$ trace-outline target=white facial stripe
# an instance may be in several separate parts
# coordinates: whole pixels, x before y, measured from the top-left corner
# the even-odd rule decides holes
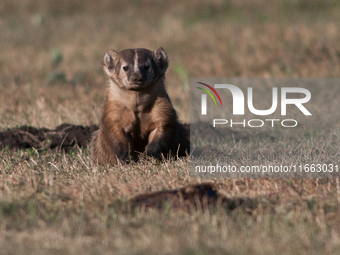
[[[138,72],[139,71],[138,64],[138,57],[137,50],[135,50],[134,61],[134,72]]]

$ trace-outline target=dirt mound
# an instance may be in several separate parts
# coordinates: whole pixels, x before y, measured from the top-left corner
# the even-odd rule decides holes
[[[35,148],[39,150],[48,149],[54,149],[56,148],[65,150],[67,152],[75,145],[82,147],[87,146],[91,138],[92,133],[98,129],[98,125],[87,126],[83,126],[67,124],[62,124],[53,130],[44,128],[38,129],[33,127],[27,126],[23,126],[19,128],[13,129],[9,129],[3,132],[0,132],[0,149],[4,149],[6,146],[10,149],[18,149]]]
[[[204,209],[211,206],[215,206],[219,205],[223,206],[226,210],[232,210],[238,207],[246,201],[246,200],[242,198],[232,199],[228,198],[220,192],[218,188],[215,187],[211,184],[199,184],[199,185],[184,187],[179,189],[163,191],[147,194],[140,195],[130,200],[131,205],[134,209],[139,207],[163,209],[165,207],[169,207],[179,209],[200,208]]]

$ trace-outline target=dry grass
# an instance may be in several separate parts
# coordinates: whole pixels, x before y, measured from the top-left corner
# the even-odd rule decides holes
[[[99,115],[105,84],[101,61],[106,49],[111,48],[118,50],[133,47],[157,48],[163,46],[171,59],[167,77],[167,84],[169,93],[182,121],[189,122],[189,99],[188,77],[340,77],[340,33],[338,27],[340,6],[337,1],[306,0],[294,1],[255,1],[233,0],[227,4],[222,1],[127,1],[124,5],[107,0],[95,1],[36,1],[1,1],[0,6],[0,130],[25,124],[52,128],[64,122],[86,125],[99,122]],[[0,151],[0,247],[3,254],[214,254],[303,254],[337,254],[340,248],[339,183],[337,179],[231,179],[203,180],[189,178],[189,159],[162,162],[143,161],[136,164],[103,168],[91,165],[88,149],[76,149],[68,154],[50,151],[38,153],[34,150],[18,151]],[[212,182],[230,197],[250,197],[260,202],[257,207],[249,211],[241,208],[230,213],[220,209],[181,211],[172,210],[126,211],[124,206],[130,197],[143,193],[203,182]],[[339,151],[339,127],[333,126],[332,136],[324,138]],[[245,151],[256,153],[251,144],[245,143]],[[243,154],[240,147],[233,146],[233,152]],[[307,139],[315,130],[306,130]],[[340,155],[333,152],[334,160],[338,160]],[[266,146],[270,149],[272,145],[269,140]]]
[[[338,183],[335,179],[308,180],[298,179],[261,179],[207,180],[219,186],[228,197],[246,197],[256,199],[259,203],[258,207],[250,211],[238,209],[230,214],[222,210],[192,211],[165,210],[160,213],[155,210],[127,212],[124,208],[124,201],[138,194],[182,186],[201,182],[201,180],[189,178],[187,160],[160,163],[152,161],[122,167],[98,168],[92,165],[87,151],[80,150],[68,155],[49,152],[38,155],[33,150],[22,152],[2,152],[1,175],[1,238],[0,245],[13,253],[23,253],[28,250],[33,254],[50,254],[63,252],[73,254],[80,252],[89,253],[108,253],[112,251],[131,254],[139,251],[144,254],[174,253],[188,254],[200,252],[204,254],[228,252],[245,254],[252,253],[271,254],[278,249],[283,250],[282,254],[294,254],[296,250],[301,253],[312,251],[319,253],[332,254],[339,248],[340,242],[338,234],[339,211],[337,187]]]

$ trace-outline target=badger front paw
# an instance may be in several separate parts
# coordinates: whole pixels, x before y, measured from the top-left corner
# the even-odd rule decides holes
[[[144,152],[146,155],[154,157],[160,159],[161,157],[162,149],[159,143],[155,142],[151,142],[151,143],[147,145]]]
[[[115,155],[120,162],[129,163],[130,161],[134,161],[136,160],[136,156],[134,152],[131,149],[129,145],[121,142],[120,142],[113,144],[113,150]]]

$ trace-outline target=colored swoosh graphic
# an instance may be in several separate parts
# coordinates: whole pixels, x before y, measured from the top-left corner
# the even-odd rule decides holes
[[[216,105],[217,105],[215,100],[213,96],[208,90],[198,87],[197,88],[202,90],[206,92],[206,93],[210,95],[210,96],[213,100],[215,104]]]
[[[216,90],[211,86],[207,84],[200,82],[196,82],[207,87],[213,91],[215,93],[219,100],[222,107],[222,102],[220,97]]]

